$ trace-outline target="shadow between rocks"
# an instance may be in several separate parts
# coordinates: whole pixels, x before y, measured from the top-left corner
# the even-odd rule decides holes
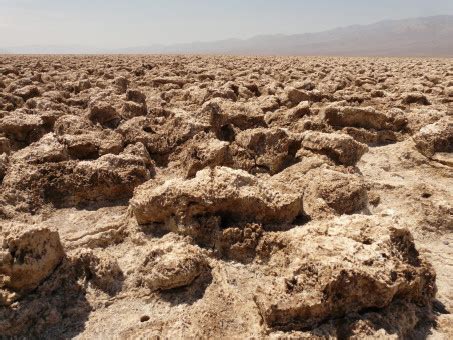
[[[161,291],[159,295],[164,301],[169,302],[173,306],[185,304],[187,305],[191,305],[203,298],[206,290],[212,282],[213,277],[210,271],[206,271],[199,276],[189,285],[184,287],[176,288],[165,291]]]
[[[51,276],[40,285],[36,290],[25,297],[9,306],[0,307],[0,338],[4,337],[23,337],[27,339],[65,339],[74,337],[82,332],[85,328],[85,324],[92,309],[85,296],[86,292],[83,286],[79,284],[71,269],[71,265],[67,260],[53,272]]]

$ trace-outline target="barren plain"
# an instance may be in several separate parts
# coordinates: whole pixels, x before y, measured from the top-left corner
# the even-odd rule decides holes
[[[452,339],[453,328],[453,59],[416,58],[333,58],[185,56],[20,56],[0,55],[0,337],[105,339],[162,338],[415,338]]]

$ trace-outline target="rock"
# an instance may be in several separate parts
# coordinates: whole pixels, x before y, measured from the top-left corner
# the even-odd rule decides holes
[[[63,135],[67,134],[72,135],[79,135],[87,133],[87,132],[95,130],[95,127],[93,123],[85,118],[80,117],[75,115],[63,115],[56,119],[54,126],[54,132],[58,135]]]
[[[69,207],[92,203],[102,203],[124,199],[131,197],[135,187],[151,178],[155,174],[154,165],[151,161],[147,152],[143,145],[139,143],[135,145],[130,145],[119,155],[108,154],[91,161],[67,161],[55,163],[48,163],[24,167],[22,163],[13,164],[4,179],[3,184],[5,192],[11,192],[22,191],[28,195],[28,202],[35,210],[45,203],[51,203],[58,207]]]
[[[0,185],[7,171],[9,161],[8,156],[7,154],[3,153],[4,154],[0,154]]]
[[[116,93],[119,94],[127,93],[126,92],[127,88],[129,84],[129,82],[126,78],[122,77],[118,77],[113,82],[116,89]]]
[[[60,142],[67,147],[68,152],[72,159],[79,159],[83,160],[88,159],[95,159],[103,155],[110,154],[119,154],[123,149],[123,138],[119,133],[106,129],[102,130],[94,129],[94,131],[87,131],[86,133],[73,135],[67,134],[58,137]]]
[[[145,104],[146,106],[146,95],[142,92],[138,90],[134,89],[128,89],[126,92],[126,98],[129,102],[130,101],[140,104]]]
[[[341,318],[351,313],[360,313],[372,309],[382,309],[400,301],[428,305],[436,291],[434,270],[416,251],[412,235],[407,229],[392,225],[392,221],[382,221],[377,217],[356,216],[348,217],[344,216],[319,227],[315,225],[293,230],[281,236],[279,248],[272,252],[267,262],[268,267],[280,268],[278,272],[261,280],[254,299],[266,324],[273,329],[292,330],[310,328],[328,319]],[[265,250],[264,255],[269,257],[267,242],[277,242],[271,238],[262,240],[258,248]]]
[[[276,128],[269,129],[263,128],[256,128],[243,131],[237,134],[235,140],[232,144],[230,150],[233,167],[245,170],[251,173],[257,173],[264,172],[274,174],[279,172],[294,162],[295,155],[300,145],[296,139],[288,135],[285,130]]]
[[[0,136],[0,154],[5,153],[5,154],[9,154],[11,150],[11,147],[9,139],[5,137]]]
[[[368,147],[364,144],[355,141],[354,138],[344,134],[338,134],[332,133],[332,134],[310,131],[308,131],[301,134],[301,146],[304,148],[320,154],[326,155],[336,163],[348,166],[352,166],[356,164],[364,154],[368,151]]]
[[[71,256],[73,266],[79,271],[78,276],[80,277],[84,277],[96,287],[109,294],[113,295],[121,289],[122,282],[124,279],[123,274],[115,259],[108,256],[102,253],[97,254],[92,250],[83,248],[78,250],[73,254]]]
[[[149,252],[139,270],[140,281],[148,288],[153,291],[160,290],[167,290],[187,286],[193,283],[195,279],[205,272],[209,270],[207,261],[200,248],[189,244],[182,240],[171,236],[165,237]]]
[[[265,123],[271,127],[289,127],[294,124],[300,119],[311,114],[310,105],[308,101],[303,101],[296,106],[290,109],[281,109],[271,113],[267,113],[265,116]]]
[[[322,96],[320,92],[316,90],[310,91],[299,89],[294,88],[290,88],[287,92],[287,96],[289,101],[295,105],[299,104],[301,102],[307,101],[314,102],[318,102],[322,100]]]
[[[141,142],[145,145],[154,160],[159,164],[167,164],[168,160],[168,155],[178,147],[201,131],[205,130],[207,126],[200,123],[193,117],[191,117],[189,113],[182,110],[176,110],[165,112],[166,116],[152,118],[142,117],[135,117],[121,124],[115,131],[122,135],[126,144]]]
[[[447,88],[446,87],[445,92],[446,96],[451,97],[449,98],[453,97],[453,86],[451,86]]]
[[[24,100],[20,97],[7,93],[4,93],[0,92],[0,108],[1,110],[12,111],[23,106],[24,104]]]
[[[79,92],[90,89],[92,86],[90,81],[85,79],[86,80],[79,80],[75,88],[75,92]]]
[[[187,81],[184,79],[179,77],[157,77],[153,78],[152,82],[154,86],[158,86],[170,84],[177,85],[178,87],[182,87]]]
[[[259,242],[264,233],[264,231],[261,225],[253,223],[247,223],[245,226],[228,228],[219,230],[215,238],[214,248],[218,250],[221,256],[237,261],[244,262],[249,262],[253,260],[255,256],[255,252]]]
[[[208,115],[209,122],[216,135],[220,140],[229,141],[234,140],[235,135],[240,131],[252,128],[262,127],[266,126],[264,119],[264,115],[261,109],[254,108],[244,104],[236,103],[221,99],[216,98],[208,102],[204,105],[202,110],[203,114]]]
[[[195,178],[188,180],[183,180],[178,178],[165,181],[162,185],[157,185],[152,181],[147,182],[136,190],[133,198],[130,203],[131,209],[139,224],[144,224],[154,222],[169,222],[173,219],[190,222],[194,218],[205,215],[216,215],[225,218],[222,222],[227,224],[234,221],[272,223],[290,223],[302,212],[302,193],[285,193],[275,185],[264,182],[242,170],[235,170],[224,167],[216,167],[212,169],[205,169],[198,172]]]
[[[148,112],[146,104],[140,104],[133,101],[127,101],[123,103],[122,113],[121,114],[124,119],[129,119],[133,117],[141,116],[145,116]]]
[[[35,97],[40,96],[40,92],[37,86],[32,85],[28,85],[28,86],[23,87],[14,91],[13,94],[16,96],[20,97],[25,101],[26,101],[31,98]]]
[[[209,134],[203,132],[196,135],[186,143],[180,146],[180,152],[176,151],[174,155],[170,156],[169,168],[181,168],[186,178],[190,178],[195,176],[197,172],[207,167],[214,168],[212,167],[226,165],[229,160],[228,149],[229,151],[229,143],[222,141],[220,141]]]
[[[397,109],[391,110],[386,114],[378,111],[371,107],[355,107],[336,104],[332,104],[325,109],[324,113],[326,121],[332,126],[347,127],[352,127],[369,129],[398,131],[405,127],[407,122],[402,111]]]
[[[453,119],[447,116],[432,124],[423,127],[418,133],[413,136],[413,139],[418,150],[427,157],[432,158],[437,153],[453,153]]]
[[[93,201],[114,200],[131,197],[135,187],[151,178],[154,173],[154,168],[143,145],[138,144],[128,146],[120,155],[107,154],[94,161],[81,161],[72,169],[66,167],[60,178],[56,178],[48,183],[44,187],[44,194],[47,199],[56,203],[66,203],[65,205],[72,206],[80,203]]]
[[[115,108],[111,105],[103,101],[97,101],[90,103],[89,107],[89,111],[87,116],[92,122],[96,124],[98,123],[106,127],[114,127],[118,124],[121,119]]]
[[[424,94],[415,92],[411,92],[413,93],[408,93],[403,96],[402,103],[407,105],[410,104],[430,105],[432,104],[430,102]]]
[[[368,202],[366,186],[361,178],[355,175],[348,174],[344,174],[338,171],[323,169],[324,170],[315,171],[309,174],[311,179],[306,182],[308,183],[304,192],[303,210],[306,215],[313,219],[325,218],[334,215],[352,214],[361,212],[366,209]]]
[[[1,228],[0,265],[0,304],[9,305],[15,300],[30,292],[34,289],[53,272],[56,267],[62,260],[64,256],[64,252],[59,237],[58,232],[36,226],[29,226],[21,224],[15,224],[11,223],[10,225],[3,224]]]
[[[17,111],[0,119],[0,133],[4,133],[10,140],[10,142],[14,142],[22,146],[27,145],[32,142],[37,140],[45,134],[47,129],[44,122],[40,116],[32,114],[27,114],[23,112],[17,112]]]
[[[276,96],[270,95],[265,95],[257,98],[257,102],[260,109],[265,113],[273,112],[273,111],[277,110],[280,106],[280,101]]]
[[[31,144],[27,147],[15,153],[11,158],[13,162],[23,162],[33,164],[41,164],[51,162],[59,162],[69,160],[69,156],[67,148],[65,145],[60,143],[53,133],[50,133],[45,135],[38,141]]]
[[[354,138],[357,142],[371,146],[377,146],[391,144],[401,140],[401,136],[396,132],[388,130],[381,130],[375,131],[362,128],[347,127],[342,129],[342,133],[343,132],[347,134]]]

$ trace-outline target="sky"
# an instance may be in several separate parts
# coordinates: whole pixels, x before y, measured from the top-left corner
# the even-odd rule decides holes
[[[263,34],[293,34],[320,31],[355,24],[368,24],[383,20],[447,14],[453,14],[453,0],[381,0],[377,1],[355,0],[181,0],[8,0],[0,0],[0,49],[15,46],[41,45],[88,46],[100,48],[116,48],[217,40],[232,38],[246,38]]]

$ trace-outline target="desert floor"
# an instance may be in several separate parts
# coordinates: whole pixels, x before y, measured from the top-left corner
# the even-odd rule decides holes
[[[152,337],[181,338],[194,337],[217,338],[345,338],[356,337],[452,339],[453,335],[453,101],[453,59],[377,58],[176,56],[4,56],[0,56],[0,335],[55,339],[64,338],[92,339]]]

